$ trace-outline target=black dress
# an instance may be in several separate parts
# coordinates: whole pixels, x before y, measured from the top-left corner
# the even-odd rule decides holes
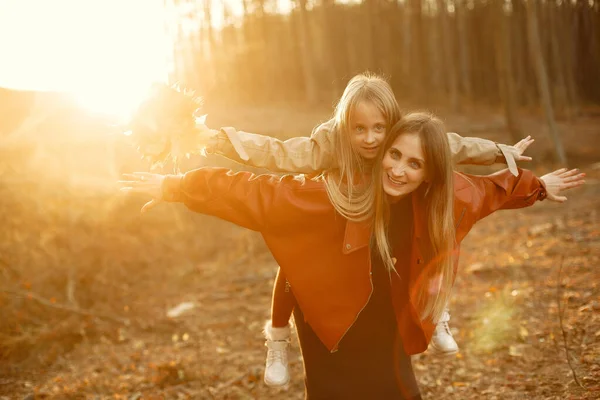
[[[372,281],[374,289],[369,301],[355,322],[342,339],[337,352],[330,353],[306,322],[299,307],[295,306],[294,315],[304,360],[306,400],[316,400],[391,399],[395,400],[410,399],[420,399],[419,391],[414,375],[410,357],[405,353],[398,332],[391,300],[390,277],[377,254],[372,259]],[[396,268],[401,268],[409,262],[411,224],[412,216],[410,198],[392,206],[392,221],[402,221],[391,226],[389,234],[397,259]]]

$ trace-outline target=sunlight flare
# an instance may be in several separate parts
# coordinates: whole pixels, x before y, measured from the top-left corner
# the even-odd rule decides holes
[[[169,45],[164,30],[162,3],[158,0],[57,0],[50,2],[43,0],[5,0],[0,3],[0,46],[3,50],[3,61],[0,67],[0,87],[22,90],[67,92],[72,94],[81,104],[93,111],[125,116],[130,112],[145,93],[152,81],[165,81],[168,49]]]

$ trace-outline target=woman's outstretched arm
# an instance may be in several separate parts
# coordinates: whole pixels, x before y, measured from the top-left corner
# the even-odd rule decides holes
[[[133,193],[141,193],[151,196],[151,200],[143,206],[143,213],[162,201],[183,203],[192,211],[215,216],[246,228],[257,231],[265,231],[268,227],[273,204],[281,194],[290,189],[283,186],[295,184],[293,177],[280,177],[272,175],[257,175],[247,172],[239,172],[235,173],[225,168],[211,168],[207,167],[190,171],[183,175],[164,175],[141,172],[124,175],[125,180],[120,182],[123,186],[121,191]]]
[[[478,221],[497,210],[527,207],[539,200],[547,200],[559,202],[563,202],[567,199],[560,193],[584,184],[585,173],[581,173],[576,169],[569,170],[564,167],[538,178],[531,171],[519,169],[519,173],[517,177],[505,170],[486,176],[462,175],[474,185],[476,190],[475,194],[476,200],[470,203],[477,209]]]

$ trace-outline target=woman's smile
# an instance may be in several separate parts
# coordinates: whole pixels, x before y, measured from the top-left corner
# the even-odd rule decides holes
[[[406,184],[407,182],[403,180],[399,177],[394,178],[392,175],[393,174],[387,173],[388,179],[392,185],[400,187]]]

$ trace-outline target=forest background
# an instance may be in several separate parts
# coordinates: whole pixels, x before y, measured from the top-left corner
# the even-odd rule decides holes
[[[283,138],[309,135],[314,126],[328,119],[348,80],[356,73],[371,71],[387,77],[403,109],[428,109],[443,117],[449,130],[511,144],[530,134],[537,140],[528,152],[535,160],[525,166],[541,174],[561,166],[579,167],[588,174],[587,185],[571,193],[566,205],[543,203],[524,210],[497,213],[479,224],[464,243],[450,321],[462,351],[453,359],[415,356],[414,364],[425,398],[472,399],[594,399],[600,391],[600,294],[599,287],[600,229],[598,223],[600,180],[600,4],[597,0],[543,1],[501,0],[229,1],[161,2],[169,45],[166,68],[169,80],[194,89],[202,96],[210,127],[228,126]],[[98,398],[303,399],[302,364],[296,342],[291,352],[292,383],[286,391],[269,389],[261,382],[264,357],[261,328],[269,313],[271,284],[277,267],[258,234],[167,204],[146,215],[138,215],[145,198],[119,196],[116,182],[124,171],[149,170],[109,114],[94,113],[65,93],[0,85],[0,178],[0,398]],[[237,164],[212,156],[187,159],[183,169],[212,164],[240,169]],[[466,168],[468,172],[487,173],[497,168]],[[108,102],[117,102],[121,94],[114,90]],[[124,60],[112,59],[116,71]],[[111,79],[100,72],[94,79]],[[135,31],[135,19],[127,23]]]

